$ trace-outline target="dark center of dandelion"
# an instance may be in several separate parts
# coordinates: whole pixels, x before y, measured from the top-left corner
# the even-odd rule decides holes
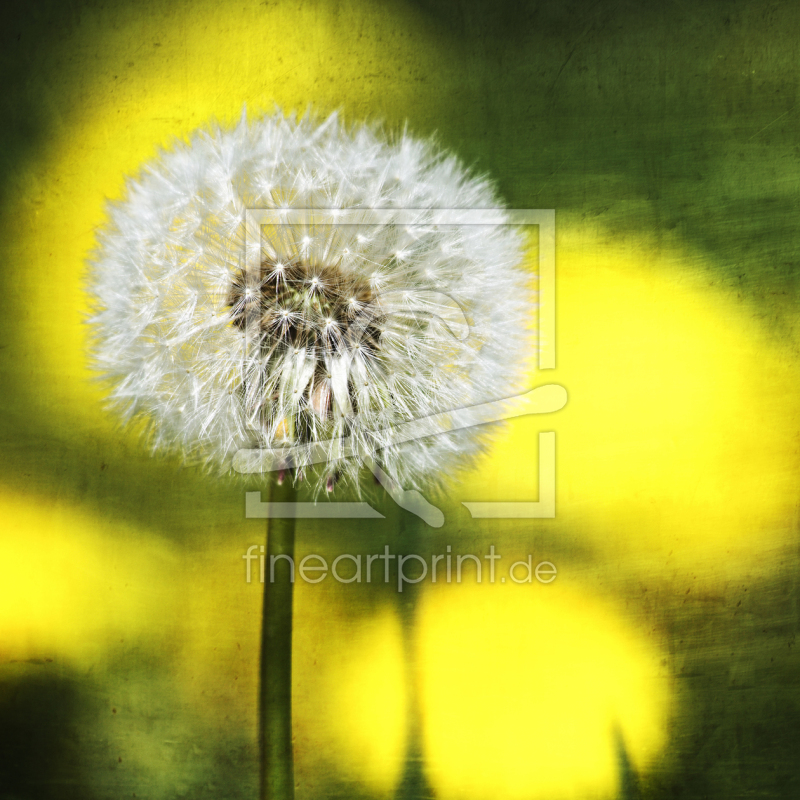
[[[232,323],[242,331],[257,336],[262,347],[270,351],[283,347],[303,348],[319,357],[325,354],[336,355],[348,350],[364,348],[369,352],[377,351],[380,337],[379,321],[375,312],[375,292],[367,280],[346,275],[338,265],[313,265],[296,258],[285,262],[264,258],[258,270],[240,270],[234,279],[225,304],[231,309]]]
[[[297,258],[285,262],[268,258],[262,261],[258,270],[241,270],[235,275],[226,300],[233,325],[246,334],[252,345],[258,347],[265,358],[280,357],[286,353],[303,354],[315,361],[313,376],[290,389],[297,412],[291,425],[291,438],[299,443],[315,440],[316,421],[329,418],[334,404],[330,360],[347,353],[370,359],[378,352],[384,319],[376,302],[376,293],[369,280],[347,274],[338,264],[324,265],[311,264]],[[262,409],[267,427],[288,431],[289,422],[285,419],[286,407],[279,402],[279,391],[276,387],[264,401]],[[352,379],[347,379],[348,404],[357,413],[359,404]],[[337,471],[327,478],[326,489],[330,492],[339,476]]]

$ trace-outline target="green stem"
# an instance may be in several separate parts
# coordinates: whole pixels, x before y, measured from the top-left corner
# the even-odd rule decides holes
[[[291,697],[292,678],[291,671],[292,648],[293,588],[288,562],[276,556],[287,556],[294,561],[295,520],[291,518],[271,518],[268,524],[263,601],[260,677],[259,716],[259,732],[261,763],[260,800],[293,800],[294,794]],[[281,487],[274,483],[270,492],[270,503],[290,503],[295,501],[296,495],[291,476],[287,475]]]

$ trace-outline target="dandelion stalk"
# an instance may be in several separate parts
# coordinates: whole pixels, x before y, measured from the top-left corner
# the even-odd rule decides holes
[[[259,740],[261,759],[260,800],[292,800],[294,793],[292,734],[292,655],[293,585],[287,564],[280,564],[287,569],[276,568],[273,580],[272,565],[282,563],[278,556],[285,556],[294,561],[295,518],[274,518],[269,521],[267,537],[260,659]],[[279,484],[273,484],[270,493],[270,502],[289,503],[296,501],[296,491],[290,478]]]

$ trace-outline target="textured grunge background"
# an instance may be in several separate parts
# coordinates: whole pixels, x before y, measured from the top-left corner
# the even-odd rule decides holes
[[[39,2],[6,3],[0,28],[2,75],[0,365],[0,798],[251,798],[257,795],[256,688],[260,586],[245,583],[242,554],[264,536],[264,522],[244,517],[244,491],[259,484],[212,480],[173,461],[152,459],[135,432],[116,429],[85,366],[83,266],[107,199],[159,148],[215,117],[225,123],[275,108],[342,112],[348,120],[381,119],[388,129],[432,135],[477,171],[489,174],[510,207],[557,210],[558,367],[530,380],[565,385],[571,398],[563,412],[510,424],[482,464],[442,500],[446,526],[421,533],[423,554],[453,552],[550,559],[560,571],[553,585],[486,585],[470,572],[461,584],[419,584],[416,620],[404,647],[403,607],[391,585],[297,584],[294,695],[298,799],[409,797],[403,776],[407,720],[418,701],[427,785],[438,798],[795,798],[800,794],[798,664],[798,344],[800,6],[791,2],[551,2],[402,0]],[[555,520],[471,520],[461,501],[536,499],[538,430],[557,431],[558,512]],[[401,514],[387,501],[384,520],[300,525],[298,549],[330,555],[400,549]]]

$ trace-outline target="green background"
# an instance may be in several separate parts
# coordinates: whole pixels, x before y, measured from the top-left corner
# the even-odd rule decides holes
[[[231,518],[256,542],[260,523],[242,521],[242,490],[150,457],[131,434],[120,435],[93,407],[81,408],[81,375],[58,367],[60,333],[53,320],[79,317],[79,278],[61,284],[63,268],[74,276],[102,214],[102,196],[118,194],[122,179],[158,146],[202,123],[217,103],[222,119],[236,119],[242,104],[269,110],[274,99],[286,107],[341,108],[349,119],[376,118],[437,139],[476,170],[490,174],[509,207],[556,208],[560,227],[601,229],[606,243],[646,234],[654,254],[681,242],[694,279],[737,307],[788,371],[797,368],[800,141],[798,133],[800,6],[790,2],[546,3],[415,2],[352,3],[222,3],[204,24],[207,8],[180,2],[12,3],[2,11],[0,188],[2,195],[0,480],[7,491],[79,507],[111,531],[129,524],[143,532],[163,577],[180,570],[183,590],[211,591],[203,582],[228,534]],[[256,770],[252,736],[202,720],[173,697],[171,644],[187,619],[197,628],[206,609],[156,587],[154,603],[165,603],[163,619],[144,623],[125,641],[108,640],[74,662],[11,654],[0,666],[0,797],[252,797]],[[800,733],[798,666],[793,652],[799,624],[795,501],[774,545],[754,567],[692,595],[651,564],[628,566],[610,591],[641,618],[657,623],[674,669],[677,711],[670,723],[665,751],[640,777],[640,792],[651,798],[794,798],[800,791],[796,746]],[[69,209],[88,185],[96,187],[82,228],[63,244],[67,266],[35,246],[40,210]],[[134,131],[151,130],[150,148],[115,138],[126,124],[111,129],[103,147],[121,152],[119,167],[93,173],[102,113],[115,96]],[[526,534],[607,574],[617,569],[617,551],[607,564],[595,543],[582,548],[580,530],[556,542],[535,526]],[[110,735],[96,720],[118,704],[131,710],[121,734],[136,767],[124,773],[108,752]],[[729,436],[781,419],[787,448],[797,451],[797,412],[752,406]],[[307,796],[370,796],[381,793],[322,770],[303,788]],[[238,54],[218,45],[236,26],[270,31],[262,49],[250,47],[236,84]],[[75,183],[52,182],[48,165],[64,145],[80,156],[79,136],[93,124],[96,137],[66,173]],[[209,96],[191,75],[198,59],[222,74],[219,96]],[[335,534],[350,547],[370,552],[370,530],[360,523]],[[213,660],[204,669],[233,673],[247,664]],[[328,531],[308,529],[305,548],[322,547]],[[360,609],[384,600],[378,591],[348,601]],[[25,615],[24,602],[7,593],[8,615]],[[769,372],[740,378],[760,382],[765,396],[771,395]],[[781,486],[797,493],[797,464]],[[476,547],[482,532],[475,527],[459,532]],[[253,616],[221,624],[251,630]],[[725,549],[718,552],[718,573],[725,573]],[[177,98],[174,116],[164,112],[170,97]],[[68,334],[76,364],[83,357]],[[124,82],[141,88],[127,95]]]

